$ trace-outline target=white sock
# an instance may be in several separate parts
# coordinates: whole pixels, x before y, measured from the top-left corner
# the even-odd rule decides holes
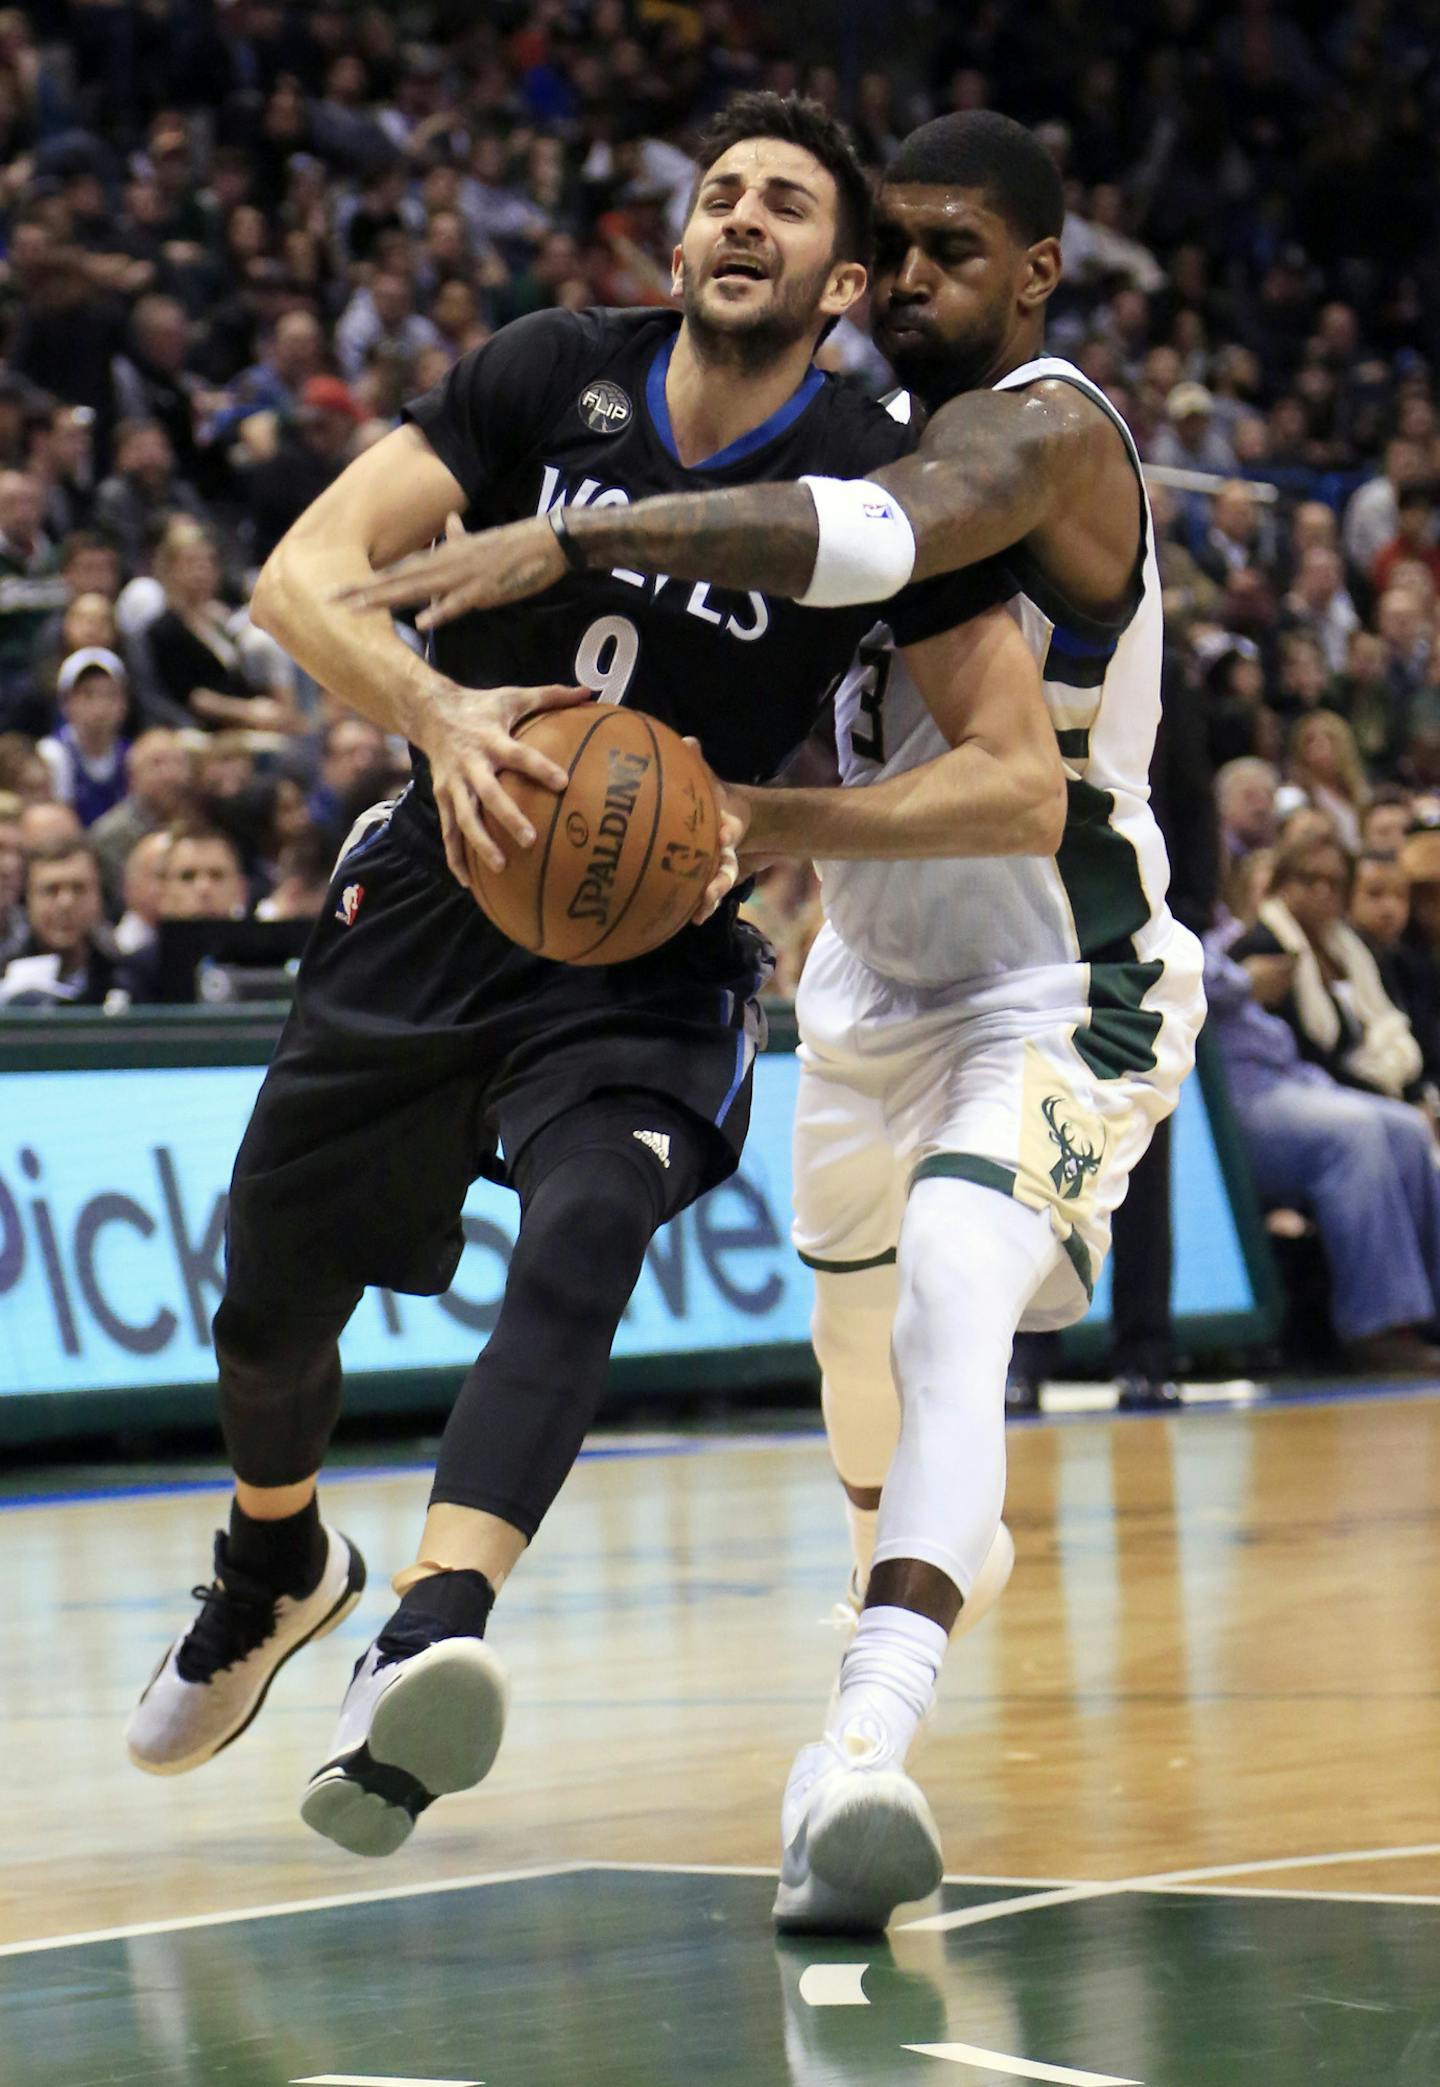
[[[936,1682],[949,1640],[942,1626],[912,1611],[897,1607],[877,1607],[864,1610],[854,1639],[842,1662],[838,1689],[825,1730],[843,1753],[870,1765],[887,1759],[902,1765],[920,1723],[933,1701]]]

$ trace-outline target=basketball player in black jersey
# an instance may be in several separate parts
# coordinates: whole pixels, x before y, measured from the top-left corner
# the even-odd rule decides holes
[[[348,1614],[364,1581],[355,1547],[319,1519],[315,1480],[340,1406],[339,1336],[367,1284],[436,1295],[455,1275],[465,1192],[501,1150],[522,1215],[500,1318],[446,1426],[417,1561],[395,1581],[401,1604],[355,1671],[332,1753],[303,1800],[308,1823],[358,1853],[388,1853],[436,1794],[469,1786],[488,1770],[504,1724],[505,1678],[482,1638],[492,1602],[570,1469],[602,1392],[613,1335],[655,1229],[733,1171],[745,1132],[766,950],[728,903],[649,957],[608,969],[568,969],[521,952],[487,922],[463,887],[461,836],[489,863],[534,838],[495,778],[507,766],[558,789],[564,772],[509,735],[522,714],[591,696],[635,705],[702,739],[716,771],[737,783],[764,780],[798,744],[871,619],[865,608],[821,616],[764,592],[648,579],[626,568],[567,576],[540,604],[456,622],[421,660],[382,614],[357,618],[336,595],[441,534],[456,510],[477,526],[675,492],[879,468],[908,449],[910,436],[863,396],[813,370],[815,343],[865,288],[869,192],[842,132],[814,106],[749,96],[713,127],[676,269],[684,311],[542,313],[516,323],[459,365],[301,518],[262,571],[252,611],[316,679],[414,747],[415,783],[348,851],[302,966],[296,1002],[238,1156],[229,1204],[226,1294],[215,1319],[222,1423],[238,1486],[198,1621],[167,1653],[131,1719],[126,1739],[137,1766],[164,1775],[197,1767],[246,1729],[283,1660]],[[964,623],[947,579],[890,612],[908,643]]]

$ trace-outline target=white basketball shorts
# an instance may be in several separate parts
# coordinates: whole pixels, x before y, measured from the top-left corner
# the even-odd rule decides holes
[[[1040,967],[942,989],[920,989],[883,978],[861,962],[826,924],[806,961],[797,997],[802,1070],[794,1133],[794,1243],[806,1263],[828,1271],[878,1265],[894,1258],[906,1195],[914,1179],[949,1175],[986,1186],[1048,1213],[1064,1252],[1025,1316],[1022,1331],[1054,1330],[1082,1318],[1109,1245],[1111,1218],[1157,1123],[1174,1110],[1204,1016],[1201,947],[1190,932],[1174,923],[1148,962]]]

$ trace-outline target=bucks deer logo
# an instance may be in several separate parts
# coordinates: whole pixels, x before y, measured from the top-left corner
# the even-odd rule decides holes
[[[1079,1198],[1089,1177],[1098,1171],[1104,1151],[1103,1135],[1098,1147],[1089,1143],[1081,1143],[1075,1126],[1064,1117],[1064,1101],[1060,1095],[1051,1095],[1042,1102],[1042,1112],[1060,1155],[1049,1176],[1061,1200],[1074,1200]]]

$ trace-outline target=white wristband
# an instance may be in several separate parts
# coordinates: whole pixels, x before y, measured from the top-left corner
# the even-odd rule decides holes
[[[799,481],[809,488],[816,510],[820,534],[815,567],[805,592],[797,597],[801,605],[820,608],[854,605],[888,599],[903,588],[913,571],[916,553],[915,535],[903,508],[885,488],[871,480],[805,476]]]

